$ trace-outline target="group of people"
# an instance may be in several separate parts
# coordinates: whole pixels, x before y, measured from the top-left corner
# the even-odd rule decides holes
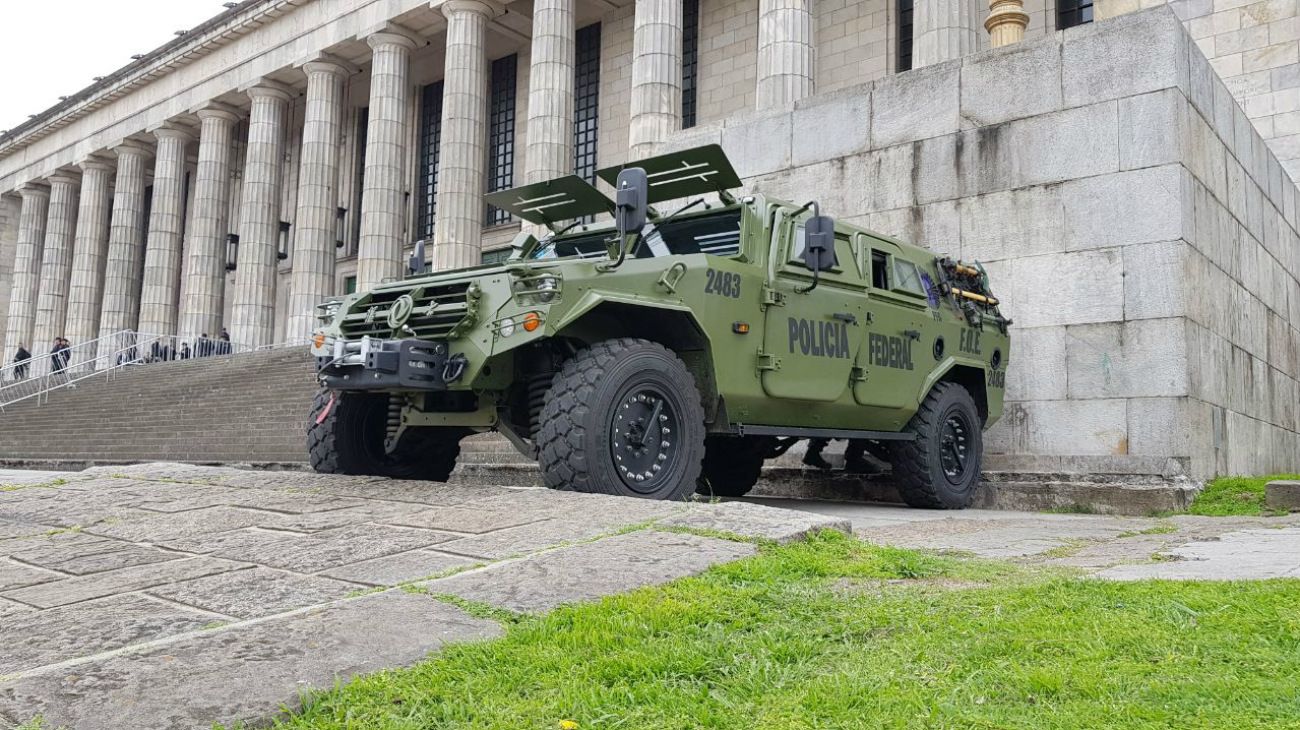
[[[53,345],[50,351],[51,373],[54,375],[65,376],[67,368],[71,358],[71,345],[69,340],[61,335],[53,339]],[[17,381],[26,379],[29,374],[32,355],[23,342],[19,344],[13,362],[13,379]]]
[[[883,469],[867,457],[868,441],[860,439],[850,439],[844,453],[845,458],[844,471],[851,474],[868,475],[880,473]],[[810,439],[803,461],[805,465],[822,470],[831,470],[832,464],[821,454],[831,439],[819,438]]]
[[[116,354],[116,364],[120,366],[141,362],[148,363],[232,354],[233,348],[228,331],[224,327],[216,338],[211,338],[208,333],[203,333],[195,342],[192,350],[188,342],[181,342],[174,349],[169,338],[159,338],[150,344],[147,357],[141,359],[135,344],[121,350]],[[54,339],[50,355],[50,371],[52,375],[65,377],[72,357],[70,340],[60,335]],[[19,344],[13,360],[13,381],[21,381],[29,377],[33,356],[23,342]]]

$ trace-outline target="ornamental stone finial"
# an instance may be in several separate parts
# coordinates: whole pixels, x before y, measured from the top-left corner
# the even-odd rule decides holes
[[[991,47],[997,48],[1017,43],[1023,40],[1025,30],[1029,21],[1029,15],[1023,11],[1024,4],[1023,0],[990,0],[990,14],[983,25],[990,34]]]

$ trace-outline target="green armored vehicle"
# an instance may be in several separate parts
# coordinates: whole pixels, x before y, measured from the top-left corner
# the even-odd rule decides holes
[[[719,146],[708,146],[599,171],[616,189],[614,201],[576,175],[491,194],[487,202],[551,231],[541,239],[521,233],[507,263],[426,274],[423,246],[418,244],[409,277],[323,305],[313,347],[322,387],[307,429],[311,464],[320,472],[447,480],[465,436],[496,430],[539,464],[548,487],[660,499],[681,499],[693,492],[739,497],[754,487],[763,463],[802,438],[860,439],[891,462],[904,499],[915,507],[967,507],[979,478],[983,430],[1001,416],[1009,345],[1007,326],[982,270],[821,215],[815,203],[794,204],[757,195],[732,196],[740,181]],[[653,206],[681,200],[668,215]]]

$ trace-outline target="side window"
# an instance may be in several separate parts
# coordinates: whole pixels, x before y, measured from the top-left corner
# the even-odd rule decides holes
[[[798,224],[795,230],[795,240],[791,250],[790,261],[804,267],[803,256],[806,245],[806,230],[804,225]],[[841,271],[841,254],[852,250],[850,240],[847,236],[837,234],[835,240],[834,263],[830,271]]]
[[[924,295],[925,291],[921,283],[918,270],[915,263],[898,258],[894,258],[894,270],[895,278],[893,282],[893,289],[917,295]]]
[[[871,253],[871,268],[872,284],[873,288],[885,290],[890,289],[889,280],[889,255],[881,251],[873,249]]]

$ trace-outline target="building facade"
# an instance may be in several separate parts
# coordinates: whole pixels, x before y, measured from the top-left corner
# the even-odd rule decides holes
[[[1300,398],[1296,240],[1262,242],[1294,231],[1294,178],[1300,175],[1300,21],[1295,0],[993,0],[1021,6],[1028,22],[1020,45],[990,51],[987,0],[247,0],[0,136],[0,317],[6,362],[18,346],[63,335],[78,343],[121,330],[192,338],[226,329],[241,345],[256,346],[308,336],[317,302],[400,275],[412,240],[429,240],[436,269],[498,259],[521,225],[483,203],[482,193],[572,173],[593,179],[595,169],[686,144],[720,141],[750,185],[793,196],[826,195],[830,211],[943,252],[987,260],[1019,323],[1026,364],[1010,376],[1011,421],[990,439],[1012,468],[1204,474],[1281,463],[1300,450],[1295,408],[1266,415],[1226,401],[1207,412],[1188,372],[1192,316],[1183,308],[1142,320],[1121,283],[1087,273],[1093,265],[1123,278],[1125,256],[1162,256],[1190,269],[1191,224],[1141,238],[1105,229],[1114,247],[1069,242],[1093,218],[1072,213],[1100,196],[1119,205],[1138,182],[1180,191],[1160,211],[1130,208],[1115,224],[1155,227],[1172,209],[1194,219],[1192,159],[1185,150],[1142,173],[1121,163],[1118,141],[1113,168],[1082,163],[1055,177],[1024,173],[1082,153],[1103,160],[1108,124],[1124,139],[1123,93],[1100,99],[1096,118],[1084,118],[1067,90],[1069,74],[1088,74],[1099,90],[1120,74],[1159,79],[1172,54],[1182,53],[1183,75],[1161,89],[1193,99],[1191,66],[1204,65],[1207,87],[1231,125],[1224,147],[1286,225],[1245,225],[1222,234],[1240,242],[1243,230],[1273,262],[1281,295],[1261,311],[1263,341],[1235,345],[1280,398]],[[1257,456],[1196,458],[1202,432],[1225,443],[1229,413],[1242,413],[1273,447]],[[1056,317],[1039,294],[1058,264],[1077,268],[1077,296],[1101,305]],[[1128,379],[1154,364],[1126,351],[1141,328],[1159,352],[1174,352],[1172,385]],[[1122,13],[1167,4],[1158,14],[1178,21],[1152,44],[1124,35]],[[1134,444],[1136,432],[1173,422],[1196,423],[1196,435],[1178,443]],[[1119,361],[1097,376],[1091,361],[1070,372],[1071,355],[1104,345]],[[1186,119],[1164,109],[1143,123],[1180,141]],[[1061,60],[1070,49],[1102,45],[1079,69]],[[1016,172],[992,182],[988,172],[1010,163]],[[1072,440],[1067,431],[1082,422],[1093,436]],[[933,154],[951,159],[927,173]],[[1241,280],[1240,265],[1220,267]]]

